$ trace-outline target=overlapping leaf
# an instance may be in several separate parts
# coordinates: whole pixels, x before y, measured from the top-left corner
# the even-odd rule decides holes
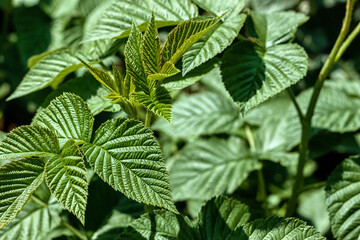
[[[226,19],[223,23],[219,23],[216,25],[197,42],[187,50],[183,57],[183,68],[182,70],[184,75],[196,67],[200,65],[220,53],[231,44],[238,34],[246,18],[244,14],[236,16]],[[219,1],[214,1],[222,4],[224,2]]]
[[[91,138],[94,119],[92,115],[90,110],[87,105],[81,98],[74,94],[69,93],[65,93],[52,101],[48,107],[43,110],[37,115],[33,121],[33,124],[36,125],[46,127],[54,131],[58,137],[62,146],[68,139],[73,139],[77,141],[82,141],[89,142]]]
[[[343,161],[331,174],[327,181],[326,192],[326,204],[329,212],[331,227],[331,229],[336,239],[343,240],[358,239],[360,236],[360,212],[359,208],[360,200],[360,156],[354,156]]]
[[[159,116],[165,118],[168,122],[172,123],[172,114],[171,110],[172,106],[172,99],[169,92],[163,87],[159,87],[154,90],[148,95],[138,92],[131,95],[134,99],[135,100],[141,104],[146,108],[150,110]]]
[[[50,85],[56,86],[70,73],[81,67],[82,65],[76,57],[77,56],[81,57],[82,59],[86,58],[78,52],[74,52],[67,50],[57,51],[43,58],[33,66],[16,89],[12,94],[7,100],[11,100],[31,93],[42,89]]]
[[[144,65],[146,72],[148,75],[158,73],[160,70],[160,50],[161,48],[155,21],[155,19],[154,15],[153,15],[149,23],[146,31],[144,35],[141,47],[143,62],[144,60]]]
[[[237,228],[247,223],[250,218],[250,214],[248,206],[234,199],[224,196],[219,196],[208,201],[202,208],[199,214],[199,228],[202,239],[224,239],[233,231]]]
[[[29,199],[31,195],[36,189],[44,180],[44,160],[37,158],[28,158],[11,162],[5,165],[0,168],[0,227],[9,224],[16,216],[24,206]]]
[[[224,82],[233,99],[242,103],[244,112],[250,109],[299,81],[307,73],[307,56],[304,50],[296,44],[287,44],[275,45],[266,49],[260,48],[248,42],[239,42],[231,47],[225,54],[221,65]]]
[[[232,16],[238,14],[243,8],[245,4],[245,1],[243,0],[223,1],[211,0],[192,0],[203,9],[215,15],[220,15],[224,12],[227,11],[231,11],[228,15]]]
[[[190,0],[175,0],[171,1],[155,0],[144,1],[142,0],[120,0],[112,4],[104,13],[105,14],[98,19],[100,19],[97,25],[88,38],[88,40],[92,40],[106,38],[112,38],[117,36],[126,37],[128,31],[131,27],[132,21],[137,24],[141,24],[149,20],[151,16],[151,12],[153,12],[157,20],[158,27],[174,25],[181,21],[187,20],[198,15],[197,8]],[[146,29],[146,25],[144,25],[144,30]]]
[[[55,134],[51,131],[49,129],[37,126],[22,126],[15,129],[6,135],[5,139],[0,143],[0,159],[7,159],[22,158],[36,156],[43,156],[56,154],[60,152],[59,142]]]
[[[51,157],[46,164],[45,169],[45,176],[47,184],[52,193],[64,207],[74,213],[79,220],[84,224],[85,218],[85,213],[88,191],[85,166],[80,151],[73,140],[70,140],[64,145],[60,154],[56,156]]]
[[[240,185],[248,176],[250,172],[261,168],[261,164],[254,159],[251,158],[244,141],[238,138],[231,138],[227,140],[213,138],[206,140],[198,140],[185,146],[174,159],[174,164],[170,170],[170,182],[172,186],[174,199],[176,200],[199,199],[208,199],[216,195],[227,193],[231,193],[237,189]]]
[[[291,218],[285,218],[273,217],[265,220],[263,219],[259,219],[249,223],[239,228],[227,237],[226,240],[236,240],[240,239],[257,240],[262,240],[269,239],[283,240],[287,239],[308,240],[326,240],[321,234],[316,231],[314,227],[306,225],[303,221]]]
[[[128,197],[140,202],[166,208],[166,209],[177,212],[173,204],[168,180],[168,176],[160,149],[159,145],[154,138],[151,131],[138,121],[124,118],[120,118],[107,121],[97,129],[91,143],[87,143],[83,145],[82,149],[88,161],[97,174],[106,182],[110,184],[113,188],[122,192]]]

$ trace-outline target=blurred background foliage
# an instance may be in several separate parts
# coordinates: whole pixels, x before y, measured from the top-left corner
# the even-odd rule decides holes
[[[99,89],[99,85],[80,69],[68,75],[60,86],[48,87],[42,90],[11,101],[5,101],[20,83],[32,63],[37,60],[33,56],[64,47],[77,47],[82,45],[82,41],[91,30],[99,16],[114,0],[0,0],[0,17],[1,21],[0,54],[0,141],[5,133],[18,126],[30,123],[39,106],[46,106],[50,100],[64,91],[70,90],[76,84],[83,97],[93,102],[96,114],[96,122],[101,123],[106,119],[114,117],[119,108],[106,104],[97,94],[104,94]],[[258,149],[265,151],[272,144],[283,149],[272,156],[266,155],[264,159],[284,158],[287,163],[278,164],[274,161],[263,161],[264,176],[269,194],[268,198],[269,206],[275,213],[284,211],[282,205],[290,195],[291,185],[289,176],[294,175],[297,144],[296,138],[292,144],[291,136],[299,133],[299,129],[288,129],[285,137],[280,141],[276,134],[276,129],[271,132],[262,130],[275,126],[274,122],[280,124],[281,111],[287,111],[289,101],[282,101],[286,96],[281,95],[276,98],[268,101],[250,112],[243,118],[236,115],[237,121],[232,121],[232,125],[226,125],[227,129],[223,131],[246,138],[246,129],[243,124],[252,128]],[[295,42],[304,47],[309,57],[309,71],[305,78],[292,87],[297,96],[313,85],[322,66],[338,35],[344,14],[345,0],[247,0],[247,7],[259,12],[293,10],[304,13],[311,18],[297,30]],[[174,126],[179,127],[176,133],[168,124],[160,120],[155,122],[153,126],[161,144],[170,170],[170,177],[176,178],[176,163],[179,158],[184,158],[180,151],[185,147],[187,152],[192,150],[186,145],[201,134],[203,141],[211,142],[216,146],[226,145],[225,140],[229,134],[202,132],[197,128],[193,130],[194,136],[181,136],[181,122],[177,123],[176,116],[182,116],[182,109],[186,109],[186,99],[213,99],[214,105],[222,110],[222,102],[215,102],[221,98],[226,101],[226,97],[219,97],[215,91],[223,91],[216,79],[221,79],[216,69],[203,75],[195,76],[187,75],[187,80],[197,82],[181,91],[174,91]],[[310,143],[310,156],[312,160],[306,166],[306,183],[325,181],[331,172],[342,160],[351,155],[360,154],[360,132],[350,133],[335,133],[328,130],[313,128],[314,135]],[[89,235],[95,232],[106,222],[125,212],[136,218],[142,213],[142,207],[123,197],[94,176],[90,184],[85,229],[70,214],[64,217],[73,225]],[[316,226],[319,231],[331,238],[322,189],[318,189],[301,195],[298,215]],[[360,80],[360,38],[356,38],[332,72],[330,78],[334,80],[349,81]],[[256,212],[258,202],[251,201],[256,195],[257,172],[251,172],[240,188],[231,195],[248,204],[254,212],[253,216],[261,216],[262,212]],[[175,201],[178,197],[178,208],[193,218],[204,203],[203,199],[182,200],[179,192],[175,189]],[[105,65],[115,61],[121,68],[123,56],[123,42],[120,42],[117,54],[104,60]],[[360,19],[360,8],[359,3],[354,13],[353,28]],[[160,33],[160,38],[167,35],[168,29],[164,28]],[[227,105],[231,119],[233,112],[231,106]],[[108,230],[103,228],[95,236],[100,235]],[[296,114],[288,117],[292,119],[296,125]],[[64,232],[71,240],[71,233]],[[278,157],[279,152],[287,154]],[[166,84],[174,84],[170,79]]]

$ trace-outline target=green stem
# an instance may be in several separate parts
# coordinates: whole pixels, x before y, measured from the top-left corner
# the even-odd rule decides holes
[[[154,207],[150,205],[145,204],[144,207],[144,211],[147,213],[152,214],[154,210]]]
[[[343,43],[340,48],[335,58],[335,62],[337,62],[341,57],[346,50],[352,42],[360,32],[360,24],[359,22],[355,29],[351,32],[347,38]]]
[[[152,114],[153,113],[149,110],[146,111],[145,122],[145,127],[146,127],[150,128],[151,122]]]
[[[290,97],[296,109],[298,115],[301,121],[302,123],[304,119],[304,116],[299,105],[293,92],[291,88],[288,88],[287,90]]]
[[[31,196],[31,200],[32,200],[45,208],[48,207],[48,204],[44,202],[38,198],[33,195]]]
[[[78,230],[73,227],[68,223],[64,221],[62,221],[62,224],[67,228],[76,236],[80,239],[83,240],[88,240],[87,236],[86,235],[82,235]]]
[[[285,216],[288,217],[293,215],[295,211],[296,207],[297,200],[299,195],[302,191],[303,185],[303,173],[305,164],[307,159],[308,151],[308,144],[310,136],[311,122],[314,112],[318,98],[324,82],[333,67],[335,63],[335,59],[338,53],[341,46],[344,41],[349,30],[352,14],[354,4],[356,0],[347,0],[345,17],[344,18],[341,30],[337,39],[326,61],[321,70],[317,80],[315,84],[314,88],[307,110],[306,114],[302,122],[302,131],[301,142],[299,146],[299,157],[298,161],[297,172],[291,196],[288,203]]]

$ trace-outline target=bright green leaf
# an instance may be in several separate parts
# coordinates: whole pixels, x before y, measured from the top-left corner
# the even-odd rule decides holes
[[[170,32],[162,49],[161,50],[161,66],[168,62],[175,64],[190,47],[196,42],[216,24],[222,16],[203,20],[190,20],[183,22],[178,25]]]
[[[136,92],[131,95],[134,99],[136,101],[143,105],[143,106],[156,114],[161,117],[165,118],[168,122],[172,123],[172,114],[171,110],[172,106],[172,99],[168,91],[163,87],[159,87],[154,90],[148,95],[145,94],[140,92]]]
[[[298,44],[283,44],[270,47],[265,50],[258,47],[248,42],[240,42],[232,46],[225,54],[221,68],[224,82],[227,89],[235,101],[240,101],[243,105],[242,107],[245,112],[271,97],[284,90],[304,77],[307,71],[307,56],[304,50]]]
[[[45,178],[51,192],[65,208],[69,210],[76,215],[76,216],[84,225],[85,219],[85,212],[87,200],[88,190],[86,175],[86,169],[79,149],[73,140],[69,140],[63,147],[60,154],[50,158],[46,164],[45,169]]]
[[[24,206],[29,199],[31,195],[36,189],[44,180],[44,163],[43,159],[37,158],[28,158],[10,162],[0,168],[0,228],[10,223],[16,216]]]
[[[166,62],[163,66],[159,72],[160,73],[155,73],[148,76],[148,79],[151,81],[161,81],[172,76],[176,75],[176,74],[181,72],[180,70],[176,68],[174,64],[170,62]]]
[[[249,175],[253,171],[261,168],[261,164],[257,161],[253,159],[247,149],[246,143],[242,140],[238,138],[231,138],[227,140],[212,138],[207,140],[198,140],[188,144],[176,155],[174,164],[170,170],[170,181],[173,191],[173,196],[176,201],[191,199],[208,199],[216,195],[227,193],[233,193]]]
[[[61,146],[70,139],[77,141],[81,141],[90,142],[94,120],[90,110],[85,102],[81,98],[74,94],[68,93],[64,93],[64,94],[52,100],[49,106],[43,110],[37,115],[33,121],[33,124],[36,125],[46,127],[54,131],[59,139]]]
[[[218,23],[208,32],[193,45],[189,48],[183,56],[183,68],[182,70],[184,75],[196,67],[200,65],[220,53],[231,44],[238,34],[240,30],[244,23],[246,16],[242,14],[229,18],[222,23]],[[224,3],[221,1],[215,1],[221,4]]]
[[[199,228],[202,239],[212,240],[219,239],[224,239],[233,231],[238,227],[247,223],[250,218],[250,214],[248,206],[242,203],[237,200],[224,196],[220,196],[210,200],[203,206],[199,215]]]
[[[358,239],[360,236],[360,212],[359,208],[360,200],[360,156],[355,156],[344,160],[331,174],[327,181],[326,192],[326,203],[330,217],[331,229],[336,239],[343,240]]]
[[[120,191],[128,197],[137,201],[165,208],[172,211],[177,212],[172,200],[168,179],[168,174],[166,170],[164,160],[159,145],[153,136],[152,132],[141,123],[134,120],[122,118],[107,121],[97,129],[93,138],[92,143],[87,143],[81,147],[83,152],[91,166],[101,178],[116,190]]]
[[[326,239],[311,226],[306,225],[303,221],[291,218],[286,218],[272,217],[265,220],[263,219],[258,219],[243,226],[239,228],[230,235],[226,240],[237,240],[241,239],[254,240],[265,240],[269,239],[284,240],[292,239],[301,240],[324,240]]]
[[[12,94],[7,100],[11,100],[34,92],[42,89],[50,85],[56,86],[70,73],[81,67],[82,65],[76,56],[82,57],[80,58],[85,59],[79,52],[74,52],[67,50],[58,51],[48,55],[35,64],[25,76],[14,92]]]
[[[37,126],[22,126],[15,129],[6,135],[5,139],[0,143],[0,160],[8,159],[21,158],[36,156],[43,156],[56,154],[60,152],[59,142],[57,138],[53,132],[46,128],[41,127]]]
[[[160,50],[161,48],[155,21],[155,19],[154,15],[153,15],[149,23],[146,31],[145,31],[141,47],[142,53],[142,58],[144,62],[144,66],[147,74],[149,75],[151,74],[158,73],[160,69]]]

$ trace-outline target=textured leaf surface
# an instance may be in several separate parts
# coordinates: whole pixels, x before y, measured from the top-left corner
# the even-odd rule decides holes
[[[92,40],[104,38],[111,38],[122,35],[127,36],[123,34],[131,27],[132,22],[139,24],[146,22],[151,18],[152,11],[159,22],[157,27],[174,25],[179,21],[183,21],[198,16],[197,7],[189,0],[174,0],[170,1],[160,0],[151,0],[147,1],[139,0],[121,0],[114,3],[105,11],[104,15],[99,18],[100,20],[88,39],[88,40]]]
[[[246,111],[256,106],[260,103],[266,100],[299,81],[307,73],[307,56],[304,50],[299,46],[295,44],[286,44],[276,45],[263,50],[248,42],[239,42],[231,47],[225,54],[221,68],[225,85],[234,100],[243,103],[243,110]]]
[[[158,37],[158,32],[156,26],[154,15],[153,15],[149,23],[146,31],[145,31],[142,43],[142,57],[144,62],[144,66],[146,71],[148,75],[156,73],[158,73],[160,69],[160,51],[161,47],[160,44],[160,40]]]
[[[78,96],[74,94],[69,93],[65,93],[52,101],[51,101],[50,105],[38,114],[33,121],[33,124],[36,125],[46,127],[54,131],[59,139],[61,144],[62,145],[70,139],[77,141],[81,141],[90,142],[94,120],[90,110],[85,102]]]
[[[210,92],[204,92],[202,93],[194,94],[190,96],[184,97],[175,102],[173,108],[173,124],[170,129],[173,136],[182,137],[229,132],[234,130],[242,124],[239,107],[230,99],[216,93]],[[161,130],[167,125],[161,122],[154,125],[154,129]]]
[[[360,156],[354,156],[343,161],[332,173],[327,181],[326,192],[326,203],[330,217],[331,228],[335,238],[340,240],[347,239],[347,240],[354,239],[358,239],[360,236],[360,212],[359,208],[360,200]]]
[[[235,15],[239,13],[243,8],[245,4],[245,1],[243,0],[222,1],[212,0],[192,0],[203,9],[215,15],[220,15],[226,11],[230,11],[231,12],[226,15]]]
[[[220,196],[210,200],[203,206],[199,215],[199,228],[202,239],[212,240],[219,239],[224,239],[234,230],[238,227],[247,223],[250,218],[250,213],[248,207],[237,200],[229,198],[225,196]]]
[[[190,47],[196,42],[206,33],[219,21],[221,17],[217,17],[204,20],[190,20],[183,22],[178,25],[170,32],[162,49],[161,50],[161,65],[169,61],[171,63],[175,64]]]
[[[143,63],[141,50],[142,40],[142,35],[140,31],[136,25],[133,25],[127,42],[125,46],[125,60],[127,72],[134,80],[137,84],[138,87],[146,93],[149,93],[149,89],[146,76],[145,69]]]
[[[175,158],[174,164],[170,170],[170,181],[173,191],[173,196],[175,200],[199,199],[208,199],[216,195],[227,193],[233,193],[247,177],[250,172],[261,168],[261,164],[255,160],[251,158],[244,141],[238,138],[231,138],[227,140],[213,138],[208,140],[198,140],[186,145]]]
[[[61,218],[59,215],[62,209],[55,199],[51,198],[44,203],[48,206],[41,205],[33,201],[28,202],[15,219],[8,225],[0,229],[0,240],[8,240],[21,239],[32,240],[47,239],[46,236],[52,232],[60,224]]]
[[[257,240],[266,240],[270,239],[275,240],[286,240],[290,239],[303,240],[323,240],[327,239],[323,237],[311,226],[307,226],[305,222],[296,219],[290,218],[285,218],[273,217],[265,220],[263,219],[259,219],[245,225],[246,226],[241,227],[230,235],[226,240],[236,240],[240,239]]]
[[[38,62],[30,70],[25,76],[23,80],[12,94],[7,100],[11,100],[31,93],[42,89],[52,84],[58,84],[70,73],[81,67],[82,65],[76,57],[77,56],[81,57],[82,59],[86,59],[79,52],[75,53],[68,50],[55,52],[43,58]]]
[[[189,48],[183,56],[183,75],[220,53],[231,44],[238,34],[240,30],[244,23],[247,15],[241,15],[235,16],[226,20],[222,23],[219,23],[216,25],[193,45]],[[221,1],[215,1],[221,4],[224,3]]]
[[[35,156],[50,155],[59,153],[60,149],[58,140],[53,132],[48,129],[42,127],[34,126],[22,126],[15,129],[6,135],[5,139],[0,143],[0,159],[6,159],[21,158]]]
[[[137,121],[123,118],[110,120],[101,125],[96,131],[91,144],[87,143],[82,147],[84,154],[91,166],[100,177],[106,182],[110,184],[113,188],[122,192],[128,197],[137,201],[166,208],[166,209],[177,212],[172,200],[168,179],[168,175],[159,145],[152,135],[152,132],[141,123]]]
[[[172,123],[172,114],[171,110],[172,106],[172,99],[169,92],[163,87],[159,87],[151,92],[150,96],[143,93],[138,92],[134,93],[131,95],[134,99],[145,107],[159,116],[165,118],[168,122]]]
[[[47,184],[52,193],[64,207],[74,213],[79,220],[84,224],[85,218],[85,213],[88,191],[85,166],[79,149],[73,140],[69,140],[63,147],[60,155],[51,157],[46,164],[45,169],[45,176]]]
[[[43,182],[44,176],[44,163],[42,159],[36,158],[29,158],[11,162],[5,165],[0,168],[0,228],[8,224],[13,220],[23,207],[37,187]]]
[[[265,47],[269,47],[274,45],[283,43],[293,39],[297,28],[308,20],[307,16],[301,13],[292,12],[291,10],[287,12],[283,12],[264,14],[253,12],[251,13],[251,17],[253,21],[255,31],[258,36],[253,36],[258,38]]]
[[[134,221],[124,234],[120,235],[120,239],[139,240],[137,239],[152,240],[163,240],[167,239],[178,240],[194,240],[199,239],[197,231],[193,227],[193,225],[190,220],[186,217],[169,212],[167,211],[160,210],[155,211],[153,215],[145,214],[140,218]]]

